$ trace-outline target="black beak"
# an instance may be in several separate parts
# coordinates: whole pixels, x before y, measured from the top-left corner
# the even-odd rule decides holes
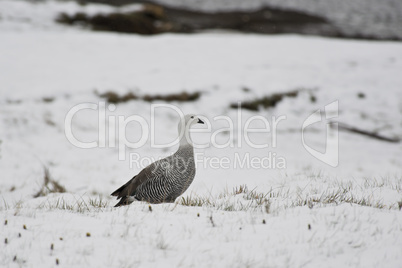
[[[204,124],[204,122],[200,119],[199,118],[197,123]]]

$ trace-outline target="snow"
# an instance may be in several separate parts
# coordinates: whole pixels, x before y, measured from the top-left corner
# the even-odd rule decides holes
[[[21,210],[18,216],[11,216],[7,225],[1,225],[2,234],[7,233],[9,241],[8,245],[2,245],[2,263],[26,266],[54,266],[57,257],[61,266],[158,267],[202,267],[206,266],[217,267],[279,267],[288,266],[331,267],[348,266],[371,267],[379,266],[396,267],[400,266],[400,217],[388,210],[375,210],[344,205],[322,209],[309,209],[305,207],[285,211],[279,215],[259,214],[244,212],[220,212],[199,208],[172,207],[172,205],[154,205],[152,213],[145,204],[136,204],[129,207],[116,210],[107,209],[97,213],[76,213],[53,211]],[[17,255],[17,261],[13,262],[13,257]],[[215,226],[211,225],[211,216]],[[22,229],[25,223],[27,230]],[[51,243],[55,247],[51,251]],[[90,237],[86,235],[89,231]]]
[[[286,266],[331,267],[400,267],[402,243],[402,215],[397,203],[402,201],[401,143],[387,143],[352,133],[339,132],[339,165],[334,168],[311,156],[302,145],[300,128],[309,115],[335,101],[340,101],[338,121],[387,136],[401,138],[402,44],[397,42],[354,41],[292,35],[272,36],[215,32],[190,35],[165,34],[151,37],[86,31],[57,25],[52,21],[59,11],[98,10],[113,10],[101,5],[78,6],[72,3],[47,2],[35,5],[20,1],[0,1],[0,141],[0,265],[6,267],[54,267],[58,258],[60,266],[97,267],[206,267],[282,267]],[[125,148],[122,161],[119,146],[111,146],[108,133],[105,148],[80,149],[71,144],[65,134],[65,120],[69,110],[80,103],[100,105],[105,100],[96,95],[109,90],[122,94],[132,91],[140,95],[201,91],[201,99],[191,103],[173,103],[185,113],[200,113],[210,123],[211,133],[191,133],[195,143],[210,143],[213,133],[228,126],[228,121],[213,118],[224,114],[233,120],[233,135],[218,133],[215,140],[219,145],[231,141],[232,147],[219,148],[211,145],[194,149],[199,158],[196,179],[183,197],[210,199],[211,204],[198,207],[171,204],[151,205],[140,202],[121,208],[113,208],[115,200],[108,195],[140,171],[148,161],[169,155],[178,147],[151,148],[151,141],[161,144],[173,141],[177,135],[178,114],[170,108],[155,109],[155,136],[138,149]],[[99,109],[79,111],[73,118],[72,129],[78,140],[86,142],[99,141]],[[303,88],[297,97],[284,99],[274,108],[253,112],[243,110],[240,118],[237,110],[229,108],[230,103]],[[273,133],[250,133],[251,142],[258,144],[269,143],[268,148],[258,149],[248,145],[244,136],[238,137],[238,131],[244,130],[246,121],[254,115],[264,116],[273,127],[273,117],[287,116],[277,126],[275,148]],[[140,100],[116,104],[114,111],[106,106],[106,131],[120,118],[137,114],[151,124],[151,104]],[[309,126],[305,134],[306,144],[321,151],[325,150],[327,121]],[[67,188],[67,193],[51,193],[45,197],[33,198],[43,183],[43,166],[48,167],[52,178]],[[285,169],[273,164],[270,168],[236,165],[236,156],[242,159],[246,156],[260,160],[270,154],[286,161]],[[126,133],[128,141],[137,142],[142,136],[139,122],[131,122],[116,134],[117,143],[125,141],[118,133]],[[242,185],[269,199],[260,205],[246,193],[233,194],[233,189]],[[217,168],[211,161],[227,157],[229,164]],[[138,155],[142,162],[130,162],[130,153]],[[253,121],[250,128],[263,128],[261,121]],[[101,207],[90,204],[102,198]],[[335,143],[331,132],[327,142]],[[310,99],[311,93],[318,99],[313,103]],[[42,98],[54,98],[50,103]],[[336,194],[335,201],[327,201]]]

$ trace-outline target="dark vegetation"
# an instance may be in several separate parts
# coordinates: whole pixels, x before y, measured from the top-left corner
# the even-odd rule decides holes
[[[166,16],[173,24],[178,26],[179,31],[184,32],[191,32],[209,29],[222,29],[235,30],[243,32],[268,33],[307,33],[312,30],[309,26],[328,25],[328,22],[324,18],[301,13],[296,11],[276,9],[276,8],[265,7],[259,10],[253,11],[234,11],[210,13],[170,8],[165,8],[165,12]]]
[[[186,33],[191,33],[211,29],[219,29],[234,30],[243,32],[266,33],[282,33],[323,34],[326,35],[335,36],[339,35],[337,29],[330,24],[325,18],[296,11],[267,7],[254,11],[229,11],[212,13],[175,8],[153,4],[144,4],[144,9],[141,11],[122,13],[118,13],[98,14],[91,16],[84,13],[78,13],[71,15],[64,13],[59,14],[56,20],[57,22],[69,25],[78,25],[91,28],[92,30],[109,31],[127,33],[135,33],[147,35],[169,32]]]
[[[266,109],[268,108],[272,108],[276,106],[278,102],[282,101],[284,97],[295,97],[299,94],[299,90],[295,90],[291,91],[282,93],[275,93],[271,95],[249,101],[242,102],[241,104],[241,108],[253,111],[257,111],[262,108]],[[231,103],[230,107],[235,109],[239,108],[239,104],[237,103]]]
[[[44,97],[43,96],[42,101],[46,103],[50,103],[54,101],[56,99],[52,97]]]
[[[60,13],[56,20],[57,22],[73,26],[81,26],[98,31],[108,31],[126,33],[134,33],[148,35],[170,32],[181,33],[192,33],[204,30],[216,29],[233,30],[243,32],[269,34],[290,33],[314,35],[343,38],[348,38],[370,40],[393,40],[398,41],[402,39],[397,36],[379,37],[379,36],[350,31],[349,27],[336,26],[335,23],[319,15],[307,14],[306,12],[287,9],[283,9],[266,6],[256,10],[243,11],[205,12],[181,8],[176,8],[153,3],[146,0],[78,0],[78,2],[84,5],[91,2],[107,4],[114,6],[122,6],[127,4],[142,3],[145,8],[141,11],[120,13],[116,12],[112,13],[100,13],[92,16],[84,13],[69,14],[65,13]]]
[[[101,97],[106,99],[110,103],[119,103],[126,102],[132,100],[143,100],[148,102],[159,101],[174,102],[172,101],[185,102],[189,102],[198,100],[202,93],[198,92],[191,93],[185,92],[174,94],[158,95],[160,94],[154,95],[148,95],[140,96],[130,92],[124,95],[120,95],[112,91],[105,92],[107,93],[97,94]]]
[[[343,123],[337,122],[337,126],[339,130],[361,135],[375,139],[382,141],[394,143],[397,143],[401,142],[401,139],[397,137],[389,137],[382,135],[379,134],[375,131],[369,131],[365,130],[352,126]],[[332,124],[329,126],[334,127]]]
[[[146,5],[143,11],[139,12],[118,13],[98,14],[91,16],[80,12],[73,15],[69,15],[65,13],[60,13],[56,20],[57,22],[69,25],[80,25],[85,27],[89,27],[93,30],[100,31],[107,31],[127,33],[136,33],[146,35],[156,34],[171,31],[171,26],[164,16],[162,7],[151,5]]]
[[[359,97],[357,98],[364,99],[366,97],[364,93],[360,92],[359,92],[357,96]]]
[[[214,29],[218,28],[235,30],[248,32],[267,33],[290,33],[309,34],[333,37],[372,40],[386,40],[401,41],[402,38],[396,34],[390,34],[387,36],[379,35],[374,32],[370,34],[361,30],[361,26],[352,30],[354,26],[350,25],[350,19],[346,19],[346,23],[338,20],[328,20],[320,15],[307,14],[305,11],[298,11],[286,9],[278,9],[267,6],[263,7],[258,10],[240,12],[235,10],[226,12],[200,12],[188,9],[173,8],[168,6],[161,6],[164,12],[165,19],[174,26],[178,25],[187,26],[194,30]],[[158,5],[149,0],[75,0],[84,5],[88,3],[101,3],[113,6],[121,6],[136,3],[141,3],[151,5]],[[393,20],[386,18],[389,14],[379,20]],[[364,22],[358,24],[364,27]],[[337,13],[337,8],[334,8],[334,12]],[[351,8],[351,10],[356,10],[356,8]],[[173,29],[170,31],[178,31]],[[367,23],[372,23],[368,20]]]

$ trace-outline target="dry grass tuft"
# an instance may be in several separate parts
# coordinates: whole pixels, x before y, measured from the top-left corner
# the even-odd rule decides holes
[[[74,199],[76,200],[72,202],[67,201],[62,197],[55,200],[47,200],[39,205],[38,209],[61,210],[65,210],[82,213],[94,211],[97,212],[101,211],[109,206],[109,202],[102,200],[104,199],[100,196],[97,198],[90,198],[86,201],[82,196],[78,199]]]
[[[298,187],[295,189],[282,187],[264,192],[260,192],[255,189],[250,190],[246,185],[241,185],[236,187],[231,191],[226,191],[216,196],[199,196],[191,195],[182,198],[176,203],[184,206],[194,206],[214,208],[219,210],[230,211],[259,211],[267,213],[272,213],[281,210],[290,208],[306,206],[311,209],[323,207],[331,205],[352,204],[380,209],[402,209],[402,201],[391,204],[386,204],[380,196],[376,197],[372,194],[379,188],[390,188],[399,192],[402,180],[384,180],[378,181],[373,179],[364,181],[361,185],[355,184],[351,182],[347,183],[334,182],[325,189],[322,189],[320,185],[313,186],[309,184],[302,189]]]
[[[44,182],[42,186],[38,192],[34,195],[34,199],[35,198],[48,195],[50,193],[65,193],[66,191],[65,187],[56,181],[52,179],[48,168],[46,167],[44,167]]]

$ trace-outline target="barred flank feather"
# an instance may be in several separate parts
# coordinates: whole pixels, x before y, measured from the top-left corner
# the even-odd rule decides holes
[[[177,197],[184,193],[192,182],[195,176],[195,166],[193,154],[193,146],[186,146],[185,148],[181,148],[172,156],[156,162],[149,168],[152,168],[147,181],[140,185],[138,187],[135,194],[136,198],[142,201],[146,201],[150,203],[174,202]]]

